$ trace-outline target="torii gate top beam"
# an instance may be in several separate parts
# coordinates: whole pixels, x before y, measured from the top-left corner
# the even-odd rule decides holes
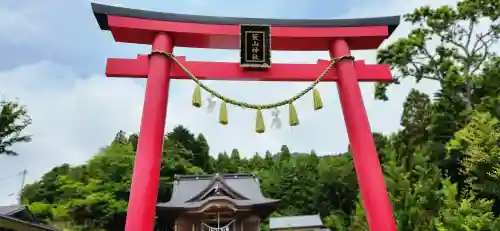
[[[243,18],[188,15],[147,11],[92,3],[92,9],[101,29],[111,31],[115,40],[119,42],[146,44],[151,44],[155,35],[159,32],[168,32],[173,38],[177,47],[211,48],[222,49],[239,49],[240,43],[239,37],[240,33],[239,24],[272,24],[272,44],[273,50],[318,51],[325,51],[330,48],[332,40],[341,38],[347,41],[351,50],[375,49],[399,26],[400,16],[356,19],[336,19],[314,20]]]

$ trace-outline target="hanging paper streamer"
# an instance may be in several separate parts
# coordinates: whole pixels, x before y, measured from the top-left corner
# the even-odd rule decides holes
[[[212,227],[208,227],[208,225],[206,225],[209,229],[209,231],[230,231],[230,228],[227,226],[218,228]]]
[[[210,113],[212,113],[216,104],[217,100],[216,102],[215,96],[211,95],[207,98],[208,105],[207,108],[207,112]]]
[[[270,127],[272,128],[270,129],[280,129],[282,125],[282,123],[279,117],[280,112],[279,109],[275,108],[272,113],[273,118],[272,123]]]
[[[203,222],[201,223],[209,229],[209,231],[230,231],[231,229],[230,230],[230,225],[235,221],[233,220],[226,225],[222,227],[214,227],[210,226]]]

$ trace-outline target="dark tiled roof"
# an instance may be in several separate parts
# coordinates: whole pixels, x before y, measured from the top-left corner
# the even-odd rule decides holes
[[[269,223],[270,229],[282,229],[294,228],[317,227],[323,227],[323,224],[321,219],[319,215],[305,215],[303,216],[297,216],[275,217],[271,217]]]
[[[367,26],[389,26],[389,33],[392,34],[392,33],[400,23],[400,16],[381,17],[373,18],[338,19],[275,19],[253,18],[220,17],[212,16],[190,15],[179,14],[158,12],[142,10],[132,9],[96,3],[91,3],[92,9],[101,29],[105,30],[109,30],[108,21],[108,15],[146,19],[194,23],[233,25],[244,24],[270,24],[274,26],[291,27],[344,27]]]
[[[60,231],[60,230],[47,226],[33,223],[26,221],[25,221],[8,216],[9,215],[0,214],[0,227],[6,228],[14,230],[27,231]]]
[[[201,206],[206,202],[215,199],[226,199],[238,206],[245,206],[274,203],[278,202],[278,200],[265,198],[262,194],[258,180],[254,174],[237,173],[235,174],[228,174],[220,175],[216,174],[212,175],[177,175],[174,184],[172,196],[170,201],[165,203],[159,203],[157,207],[164,208],[196,208]],[[216,180],[222,181],[223,184],[228,186],[231,190],[240,195],[246,199],[236,199],[225,196],[214,196],[201,200],[191,200],[209,187]]]
[[[16,213],[25,209],[26,208],[25,206],[17,205],[11,205],[9,206],[0,206],[0,215],[12,215]]]

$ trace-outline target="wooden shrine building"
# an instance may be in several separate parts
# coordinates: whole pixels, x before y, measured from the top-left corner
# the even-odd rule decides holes
[[[192,175],[177,175],[174,182],[172,195],[169,202],[157,204],[157,216],[160,223],[159,225],[161,230],[178,231],[260,231],[260,221],[266,217],[275,210],[278,204],[279,200],[265,198],[261,191],[260,184],[255,174],[237,173],[236,174]]]

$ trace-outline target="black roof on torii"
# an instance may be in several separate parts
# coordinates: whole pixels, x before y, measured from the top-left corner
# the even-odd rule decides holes
[[[351,27],[374,26],[389,26],[389,36],[396,29],[400,22],[400,16],[375,17],[371,18],[343,19],[277,19],[255,18],[223,17],[179,14],[159,12],[127,8],[101,4],[97,3],[91,3],[92,9],[101,29],[104,30],[109,30],[107,19],[108,15],[165,21],[182,22],[206,24],[239,25],[237,24],[269,24],[273,26],[290,27]]]
[[[264,197],[261,191],[260,184],[257,178],[254,174],[244,173],[236,173],[234,174],[192,175],[176,175],[173,187],[173,192],[170,201],[165,203],[158,203],[157,208],[161,210],[186,210],[198,208],[212,200],[223,199],[231,202],[237,207],[253,207],[258,206],[271,207],[275,207],[280,200],[270,199]],[[214,192],[221,191],[220,195]]]

